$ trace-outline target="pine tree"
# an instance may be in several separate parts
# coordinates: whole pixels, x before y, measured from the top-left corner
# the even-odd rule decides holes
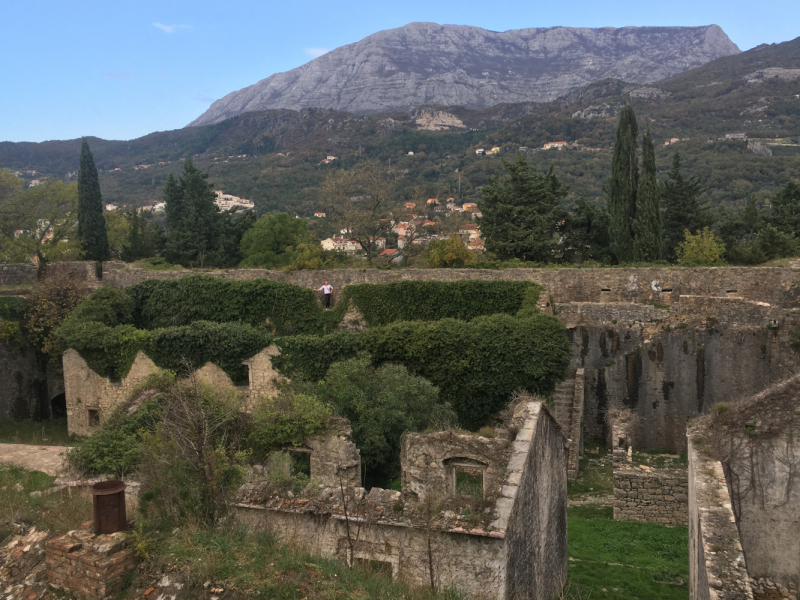
[[[556,234],[557,223],[563,219],[564,212],[561,203],[568,190],[555,175],[552,167],[545,175],[533,172],[522,155],[518,155],[515,162],[502,161],[507,173],[504,178],[498,173],[489,177],[488,183],[482,188],[482,216],[479,220],[482,235],[486,242],[486,249],[494,253],[501,259],[511,259],[516,258],[529,261],[552,262],[558,241]]]
[[[221,236],[224,223],[223,216],[214,203],[215,195],[207,181],[208,175],[195,167],[190,158],[184,162],[183,172],[178,181],[170,174],[164,189],[167,237],[165,257],[168,262],[189,267],[215,266],[220,258]]]
[[[661,203],[663,214],[664,240],[664,256],[668,261],[673,262],[677,260],[677,246],[684,241],[684,233],[687,229],[692,233],[696,233],[713,224],[713,218],[708,210],[707,201],[701,201],[701,197],[705,191],[699,178],[695,176],[685,180],[681,171],[681,156],[677,150],[673,156],[672,167],[661,187]]]
[[[81,241],[85,260],[104,261],[110,259],[110,252],[105,220],[103,214],[103,203],[100,189],[98,173],[87,141],[84,137],[81,145],[78,178],[78,237]]]
[[[634,235],[634,260],[647,262],[660,261],[663,255],[663,227],[659,204],[660,190],[656,172],[655,150],[650,131],[649,124],[642,142],[643,155],[642,172],[638,187],[636,212],[633,225]]]

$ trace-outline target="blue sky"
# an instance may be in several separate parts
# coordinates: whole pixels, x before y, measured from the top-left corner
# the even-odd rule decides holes
[[[0,141],[39,141],[92,135],[109,139],[131,139],[151,132],[181,128],[204,111],[216,99],[275,73],[299,66],[325,50],[356,41],[372,33],[416,21],[471,25],[498,31],[528,27],[571,26],[720,25],[742,50],[764,43],[782,42],[800,36],[800,1],[774,0],[760,4],[738,0],[674,0],[670,2],[581,0],[536,1],[448,0],[400,0],[381,2],[358,0],[318,1],[205,1],[184,2],[142,0],[111,2],[63,0],[17,0],[4,3],[0,25],[4,85],[0,97]]]

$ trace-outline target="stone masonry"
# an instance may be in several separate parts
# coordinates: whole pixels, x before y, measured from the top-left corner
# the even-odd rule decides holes
[[[632,463],[631,428],[633,416],[623,413],[612,422],[613,465],[614,519],[619,520],[658,523],[672,525],[687,525],[688,484],[686,471],[677,469],[657,469],[642,465],[637,466]]]
[[[542,401],[524,401],[516,405],[509,429],[498,428],[492,437],[456,432],[405,435],[401,451],[402,492],[335,485],[313,481],[298,494],[271,490],[268,477],[251,481],[241,488],[235,514],[245,522],[277,531],[283,540],[302,549],[319,554],[386,565],[393,577],[414,586],[456,587],[469,594],[486,598],[551,600],[559,594],[567,578],[565,437]],[[460,493],[456,483],[457,471],[483,480],[481,499]],[[336,456],[322,456],[318,464],[336,464]],[[323,446],[314,452],[329,452]]]
[[[46,544],[46,559],[48,580],[51,586],[73,592],[88,599],[104,598],[121,589],[124,573],[136,566],[135,550],[127,547],[125,540],[126,534],[122,532],[106,535],[96,535],[86,528],[49,539]]]

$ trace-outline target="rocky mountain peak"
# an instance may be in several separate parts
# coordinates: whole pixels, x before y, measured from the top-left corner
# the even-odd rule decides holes
[[[567,27],[533,28],[495,32],[476,27],[419,22],[376,33],[358,42],[338,48],[295,69],[276,74],[218,100],[191,125],[212,124],[245,112],[284,108],[297,110],[308,107],[330,108],[360,114],[410,109],[422,105],[485,107],[503,103],[550,101],[584,85],[612,77],[632,83],[650,83],[687,71],[719,57],[739,53],[739,49],[718,26],[688,27],[633,27],[592,29]]]

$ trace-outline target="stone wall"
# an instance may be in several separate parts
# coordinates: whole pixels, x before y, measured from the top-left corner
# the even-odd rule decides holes
[[[26,263],[21,263],[17,264],[4,264],[0,265],[0,286],[34,285],[37,281],[37,268],[33,265]]]
[[[143,352],[138,353],[128,374],[118,382],[96,374],[75,349],[69,349],[62,357],[69,433],[88,435],[108,417],[118,405],[124,402],[143,379],[159,369]],[[282,378],[272,367],[271,358],[279,351],[274,344],[242,363],[249,367],[250,381],[248,386],[234,386],[229,376],[217,366],[209,362],[195,373],[199,379],[217,387],[236,387],[240,391],[243,409],[249,411],[260,396],[275,396],[277,382]]]
[[[557,304],[575,302],[624,302],[671,305],[681,295],[722,296],[733,295],[749,300],[765,302],[786,308],[797,307],[800,296],[800,269],[773,267],[669,268],[550,269],[399,269],[395,270],[347,269],[312,271],[270,271],[258,269],[243,269],[205,272],[210,275],[239,280],[264,278],[291,283],[314,289],[326,280],[333,284],[336,293],[347,285],[358,283],[384,283],[406,280],[458,281],[466,279],[532,281],[545,286]],[[198,271],[151,271],[126,267],[123,263],[104,263],[103,282],[114,287],[123,287],[151,279],[177,279]]]
[[[0,420],[47,419],[52,417],[51,400],[63,392],[63,380],[53,363],[48,363],[46,358],[37,356],[32,346],[17,348],[0,339]]]
[[[689,571],[689,600],[753,600],[753,595],[747,573],[745,560],[721,463],[706,456],[693,443],[693,435],[690,431],[688,438],[689,477],[688,481]]]
[[[675,469],[652,469],[633,466],[613,471],[614,510],[614,520],[621,520],[657,523],[673,525],[687,525],[688,484],[686,471]]]

